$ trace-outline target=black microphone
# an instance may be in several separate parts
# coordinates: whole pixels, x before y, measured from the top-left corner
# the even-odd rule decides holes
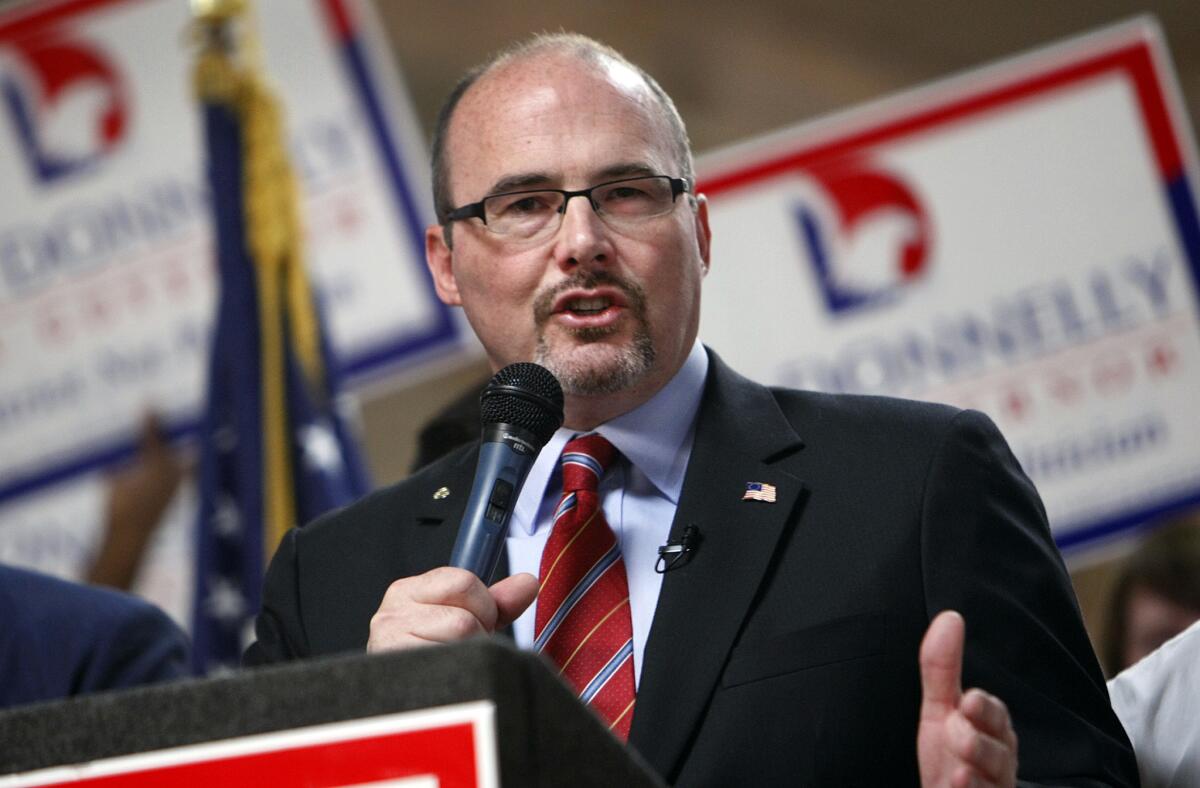
[[[658,557],[655,567],[655,572],[662,574],[685,565],[690,559],[692,554],[698,547],[701,540],[700,529],[694,524],[690,524],[685,527],[681,536],[674,540],[668,539],[667,543],[658,548]]]
[[[529,470],[541,449],[563,422],[563,394],[559,382],[549,371],[537,364],[523,362],[510,365],[497,372],[481,394],[482,441],[474,482],[450,560],[450,566],[468,569],[488,585],[505,542],[510,514]]]

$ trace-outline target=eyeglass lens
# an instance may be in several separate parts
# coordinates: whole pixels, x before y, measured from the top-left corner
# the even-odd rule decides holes
[[[630,224],[668,212],[673,205],[674,197],[669,177],[663,176],[646,176],[597,185],[584,194],[571,196],[590,197],[590,201],[597,214],[611,224]],[[547,190],[521,192],[488,197],[483,202],[487,226],[492,232],[526,238],[531,237],[549,228],[555,228],[561,223],[567,197],[562,191]]]

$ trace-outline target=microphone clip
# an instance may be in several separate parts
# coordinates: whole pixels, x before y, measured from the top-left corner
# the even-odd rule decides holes
[[[658,548],[658,557],[655,567],[657,573],[662,574],[681,567],[685,565],[690,561],[692,553],[697,549],[701,540],[699,528],[694,524],[690,524],[685,527],[681,536],[677,539],[671,540]]]

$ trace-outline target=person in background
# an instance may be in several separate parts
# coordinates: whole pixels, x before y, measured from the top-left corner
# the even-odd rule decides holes
[[[1200,785],[1200,621],[1196,621],[1147,656],[1121,672],[1108,683],[1113,707],[1132,742],[1138,764],[1142,788],[1195,788]]]
[[[481,433],[480,408],[480,396],[489,380],[485,379],[472,384],[463,393],[447,404],[422,425],[418,437],[418,449],[409,472],[414,473],[457,448],[476,441]]]
[[[85,578],[88,583],[124,590],[130,589],[149,543],[161,523],[164,514],[184,477],[189,473],[189,463],[168,443],[159,417],[152,412],[145,415],[142,422],[138,449],[132,463],[110,475],[101,544]]]
[[[144,600],[122,592],[73,583],[29,570],[0,564],[0,708],[181,678],[189,676],[188,643],[184,634],[162,611]]]
[[[149,543],[189,467],[185,459],[168,444],[159,417],[149,412],[143,419],[138,449],[131,463],[110,475],[100,546],[83,585],[22,568],[0,564],[0,708],[186,677],[190,674],[187,638],[180,628],[153,604],[124,592],[131,587]]]
[[[1109,606],[1103,651],[1105,666],[1111,677],[1137,662],[1200,618],[1200,511],[1170,521],[1149,535],[1124,564],[1116,581]],[[1200,700],[1196,714],[1200,715]]]

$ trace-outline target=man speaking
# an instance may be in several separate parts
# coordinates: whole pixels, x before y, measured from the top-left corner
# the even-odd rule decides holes
[[[1137,784],[1127,739],[1114,716],[1038,497],[991,422],[978,413],[906,401],[769,389],[739,376],[697,342],[702,283],[711,261],[706,200],[695,192],[690,145],[675,106],[654,80],[615,52],[584,37],[557,35],[534,38],[467,75],[443,107],[434,142],[434,193],[439,222],[425,234],[428,265],[442,301],[462,306],[494,369],[531,359],[548,368],[563,385],[565,422],[540,453],[515,504],[496,583],[488,587],[465,570],[446,567],[472,484],[478,445],[461,450],[412,477],[286,536],[271,566],[248,664],[344,651],[407,648],[492,633],[510,626],[517,644],[541,651],[600,717],[673,785],[1013,785],[1016,780],[1076,786]],[[658,562],[662,544],[678,547]]]

